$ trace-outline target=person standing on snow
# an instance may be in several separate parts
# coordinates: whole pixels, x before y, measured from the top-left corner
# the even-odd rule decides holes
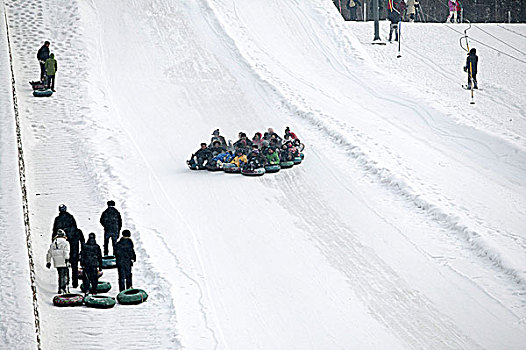
[[[477,49],[473,48],[469,51],[466,61],[466,65],[464,67],[464,71],[468,73],[468,84],[467,88],[471,90],[472,84],[472,79],[473,81],[473,87],[474,89],[478,89],[477,79],[476,77],[477,73],[478,57],[476,54],[476,50]]]
[[[361,4],[359,0],[349,0],[347,4],[348,9],[349,7],[350,15],[350,20],[352,21],[356,21],[357,19],[357,10],[358,6],[361,6]]]
[[[67,286],[69,282],[69,274],[68,265],[69,261],[70,249],[69,245],[66,239],[66,235],[63,229],[59,229],[56,236],[50,246],[46,256],[47,260],[46,268],[51,269],[51,260],[53,260],[54,267],[57,269],[58,277],[58,294],[63,294],[67,293]]]
[[[56,236],[59,229],[63,229],[65,233],[68,238],[77,228],[76,222],[74,218],[67,210],[66,205],[62,204],[59,207],[59,215],[55,218],[52,231],[52,241]]]
[[[394,31],[395,35],[395,41],[399,41],[398,24],[401,20],[401,17],[400,12],[398,9],[398,3],[394,1],[390,0],[389,0],[388,5],[388,18],[390,22],[389,42],[393,41],[392,40],[392,35]]]
[[[456,4],[457,20],[456,22],[461,23],[462,15],[462,5],[460,1],[461,0],[456,0]]]
[[[415,4],[416,3],[415,0],[407,0],[407,14],[409,18],[409,22],[414,22],[415,20],[416,9]]]
[[[47,78],[47,85],[49,89],[50,87],[52,91],[55,92],[54,85],[55,87],[55,77],[57,70],[57,62],[54,57],[54,53],[51,53],[49,58],[45,61],[45,67]]]
[[[122,225],[122,221],[121,216],[119,212],[115,207],[115,201],[111,200],[107,202],[107,207],[102,214],[100,220],[101,225],[104,227],[104,255],[107,256],[109,252],[108,244],[110,239],[112,240],[112,250],[114,254],[115,249],[115,245],[119,237],[120,232]]]
[[[82,291],[87,294],[91,290],[91,294],[97,294],[98,276],[98,272],[102,270],[102,256],[100,246],[96,242],[95,233],[90,233],[89,236],[88,241],[82,246],[80,263],[83,269],[83,280],[84,288]]]
[[[40,66],[41,73],[40,74],[40,79],[43,83],[46,75],[45,64],[46,60],[50,57],[50,51],[49,49],[50,43],[49,41],[45,41],[44,45],[38,50],[37,54],[37,58],[39,62]]]
[[[131,234],[129,230],[123,230],[122,234],[122,238],[117,242],[115,249],[116,264],[118,269],[119,291],[122,291],[126,289],[132,288],[132,268],[133,264],[136,260],[133,241],[131,239]]]
[[[451,19],[453,19],[453,23],[456,23],[457,19],[456,0],[449,0],[448,3],[449,12],[449,16],[447,18],[446,23],[451,23]]]
[[[68,241],[70,246],[69,261],[71,265],[72,279],[72,287],[77,289],[78,285],[78,271],[80,251],[79,244],[81,248],[85,242],[85,239],[82,230],[77,228],[68,238]]]

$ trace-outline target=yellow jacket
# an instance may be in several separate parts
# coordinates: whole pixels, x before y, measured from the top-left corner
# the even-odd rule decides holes
[[[246,154],[241,156],[237,156],[230,162],[236,164],[237,167],[240,167],[240,162],[247,163],[248,161]]]

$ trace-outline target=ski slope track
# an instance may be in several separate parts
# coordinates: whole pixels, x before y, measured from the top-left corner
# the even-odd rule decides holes
[[[476,46],[480,57],[479,78],[482,90],[475,92],[475,105],[469,105],[469,93],[461,89],[465,56],[457,41],[465,27],[404,22],[402,58],[396,58],[397,45],[371,46],[372,23],[345,23],[331,1],[223,0],[44,0],[4,0],[9,24],[25,166],[42,349],[94,349],[105,347],[144,349],[522,349],[526,341],[526,96],[522,63],[488,47],[519,56],[526,51],[526,25],[475,25],[469,35],[488,46]],[[58,204],[65,203],[85,235],[95,231],[99,245],[104,239],[98,220],[107,200],[114,199],[134,240],[138,258],[134,268],[134,285],[150,293],[146,304],[103,310],[53,307],[51,301],[56,289],[56,270],[45,270],[45,257]],[[0,343],[15,348],[36,348],[27,251],[25,241],[7,47],[4,25],[0,31],[0,108],[7,117],[0,120],[0,214]],[[230,139],[242,130],[250,134],[273,127],[280,132],[288,125],[307,144],[302,165],[258,178],[187,170],[185,160],[217,128]],[[58,60],[57,91],[51,98],[34,99],[27,81],[36,79],[40,71],[34,54],[46,39]],[[117,279],[115,270],[105,270],[102,280],[112,282],[111,295],[116,295]],[[381,23],[381,37],[387,36],[388,23]]]

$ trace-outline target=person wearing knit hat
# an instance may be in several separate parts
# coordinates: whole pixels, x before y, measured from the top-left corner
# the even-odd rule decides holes
[[[122,230],[122,237],[117,243],[115,247],[115,252],[116,262],[118,270],[119,291],[122,291],[126,289],[132,288],[132,268],[133,264],[136,260],[133,241],[131,239],[131,232],[128,230]]]
[[[84,287],[83,292],[86,293],[91,289],[91,294],[97,294],[98,276],[98,271],[102,271],[102,256],[100,246],[96,242],[96,238],[95,233],[90,233],[88,240],[82,247],[80,262],[83,269],[83,283]]]

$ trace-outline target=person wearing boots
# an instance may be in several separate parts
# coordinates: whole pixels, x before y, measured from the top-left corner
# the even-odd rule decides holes
[[[101,225],[104,227],[104,256],[107,256],[109,252],[109,248],[108,246],[110,238],[112,242],[112,251],[115,255],[115,245],[118,239],[122,225],[122,221],[121,216],[119,212],[115,207],[115,201],[111,200],[107,202],[107,207],[102,214],[100,220]]]
[[[90,233],[88,240],[82,247],[81,253],[81,257],[80,261],[83,268],[83,281],[84,287],[83,292],[86,293],[91,290],[91,294],[97,294],[98,276],[98,272],[102,270],[102,256],[100,246],[96,242],[95,233]]]
[[[71,265],[72,279],[72,287],[77,289],[78,285],[78,273],[79,257],[80,253],[79,244],[81,248],[84,243],[85,243],[85,239],[82,230],[77,228],[73,232],[68,238],[68,241],[70,246],[70,250],[69,261]]]
[[[53,266],[57,269],[58,277],[58,294],[63,294],[67,293],[67,286],[69,282],[69,273],[68,265],[69,261],[70,249],[69,245],[66,239],[66,235],[64,230],[59,229],[57,234],[50,246],[46,256],[47,260],[46,268],[51,269],[51,260],[53,260]]]
[[[122,234],[122,238],[118,241],[115,247],[115,251],[116,263],[118,270],[119,288],[119,292],[132,287],[132,264],[136,261],[136,257],[134,249],[134,245],[131,239],[131,234],[129,230],[123,230]]]
[[[54,55],[55,54],[51,53],[49,58],[45,61],[45,67],[47,78],[47,87],[51,89],[54,93],[55,91],[55,76],[58,68],[56,58],[55,60]]]

